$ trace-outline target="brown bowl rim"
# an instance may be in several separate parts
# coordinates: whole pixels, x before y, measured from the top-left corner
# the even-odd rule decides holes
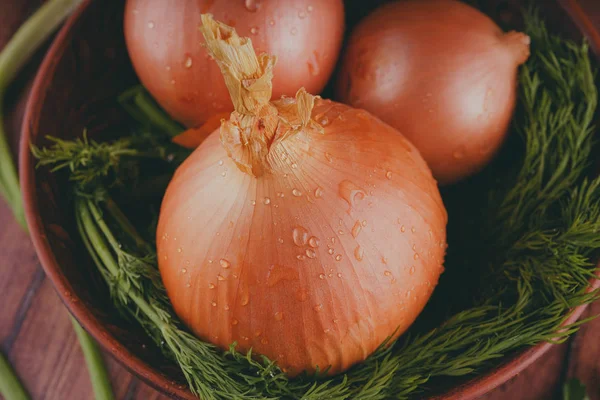
[[[27,223],[34,247],[44,270],[62,301],[69,311],[85,329],[109,354],[130,371],[157,390],[168,395],[191,400],[196,398],[187,388],[170,380],[132,353],[105,329],[99,321],[80,299],[71,295],[73,291],[69,282],[61,271],[45,233],[38,208],[35,167],[30,150],[31,126],[29,122],[36,109],[41,107],[40,98],[56,68],[70,38],[71,31],[76,22],[93,0],[85,0],[69,18],[62,27],[53,41],[36,75],[27,104],[22,126],[19,163],[19,169]],[[471,400],[483,395],[503,384],[524,370],[550,349],[553,343],[544,342],[521,351],[511,359],[488,373],[475,377],[443,394],[430,398],[440,400]],[[566,10],[596,51],[600,51],[600,32],[591,21],[576,0],[558,0],[558,4]],[[563,324],[569,324],[577,321],[589,304],[584,304],[573,309]],[[588,290],[600,289],[600,280],[593,280]]]

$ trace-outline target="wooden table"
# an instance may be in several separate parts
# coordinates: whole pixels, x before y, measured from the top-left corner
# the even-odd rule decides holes
[[[34,399],[60,400],[71,399],[83,400],[94,398],[80,349],[67,312],[44,273],[29,238],[13,219],[5,203],[0,200],[0,336],[0,349],[7,355]],[[584,326],[568,343],[556,346],[533,365],[511,381],[483,398],[489,400],[560,399],[561,385],[567,377],[576,376],[585,383],[593,400],[600,400],[600,318]],[[43,49],[23,72],[9,93],[5,110],[8,116],[5,125],[15,150],[17,147],[21,119],[32,76],[43,55]],[[117,399],[167,399],[133,376],[109,356],[105,356]],[[1,6],[0,25],[0,49],[20,24],[41,2],[40,0],[5,0]],[[588,309],[584,317],[600,314],[600,301]]]

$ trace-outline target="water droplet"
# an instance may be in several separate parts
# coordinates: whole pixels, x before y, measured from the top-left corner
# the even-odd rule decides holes
[[[191,56],[187,56],[184,63],[185,68],[189,69],[190,67],[191,69],[193,61],[191,57]]]
[[[215,287],[216,286],[212,283],[209,283],[208,287],[210,288],[208,289],[214,289]]]
[[[335,244],[335,237],[331,237],[330,240],[332,244]]]
[[[386,174],[386,178],[388,179],[392,179],[392,172],[390,171],[389,170]]]
[[[299,190],[295,188],[292,190],[292,194],[296,197],[298,197],[302,196],[302,192]]]
[[[386,265],[387,265],[387,261],[388,261],[386,257],[382,256],[381,258],[381,262]]]
[[[246,306],[249,302],[249,293],[248,293],[244,291],[244,292],[241,293],[240,299],[240,303],[242,306]]]
[[[185,274],[186,272],[187,274],[187,269],[185,268],[184,267],[181,271],[181,273]]]
[[[182,248],[180,246],[178,249],[177,247],[177,252],[180,253],[182,252]]]
[[[400,229],[401,232],[405,232],[405,227],[403,224]]]
[[[348,180],[343,180],[339,185],[338,191],[340,196],[349,204],[350,208],[354,207],[357,200],[363,200],[366,194],[365,191],[356,185],[352,182]]]
[[[323,126],[326,126],[329,122],[329,120],[327,116],[325,116],[320,120],[320,124]],[[326,154],[328,154],[327,152]],[[329,161],[331,161],[330,159]]]
[[[314,192],[314,197],[317,198],[321,198],[323,194],[323,189],[321,187],[317,187]]]
[[[303,302],[307,300],[308,298],[308,291],[307,293],[306,289],[299,289],[296,294],[297,299],[301,302]]]
[[[257,34],[259,29],[257,28],[259,27],[252,27],[250,30],[251,34],[255,35]]]
[[[214,308],[215,307],[217,306],[217,303],[214,301],[212,301],[211,304]]]
[[[270,198],[269,197],[265,197],[263,201],[263,202],[265,205],[269,205],[271,202]]]
[[[251,205],[254,206],[256,205],[256,201],[255,200],[251,200]]]
[[[297,168],[297,164],[296,163],[292,163],[291,166],[292,169],[296,169]]]
[[[308,240],[309,247],[310,246],[314,248],[318,248],[320,244],[320,240],[317,237],[313,236]]]
[[[305,253],[308,258],[312,259],[316,258],[317,255],[315,251],[314,250],[309,248],[310,249],[306,249]]]
[[[230,306],[229,305],[225,305],[224,308],[224,310],[228,311],[229,309],[230,311]]]
[[[326,275],[322,273],[320,275],[319,273],[319,277],[321,280],[325,279]]]
[[[329,254],[332,255],[334,254],[334,250],[333,248],[329,248],[328,251]]]
[[[247,10],[251,12],[255,12],[259,9],[261,5],[261,1],[259,0],[245,0],[245,6]]]
[[[354,225],[351,231],[352,236],[355,238],[357,238],[357,237],[361,231],[362,227],[361,223],[357,220]]]
[[[283,244],[284,242],[283,238],[278,238],[278,243]]]
[[[295,36],[297,33],[297,28],[295,27],[293,27],[290,32],[292,36]]]
[[[274,318],[276,321],[280,321],[283,320],[284,317],[283,312],[279,311],[274,314]]]
[[[340,261],[342,259],[342,255],[341,254],[337,254],[335,257],[335,258],[336,261]]]
[[[415,226],[411,227],[411,232],[414,233],[416,232],[416,228],[414,227]]]
[[[302,10],[301,9],[298,13],[298,17],[301,19],[304,19],[306,16],[306,12],[305,12]]]
[[[148,28],[152,29],[156,26],[155,25],[154,21],[149,21],[147,25],[148,27]]]
[[[298,247],[303,246],[307,243],[308,239],[308,231],[304,228],[299,226],[294,228],[293,227],[292,235],[293,241]]]
[[[269,22],[269,24],[270,26],[274,26],[275,24],[275,20],[271,19]]]
[[[415,266],[414,265],[409,269],[409,273],[410,275],[414,274],[415,270]]]
[[[226,269],[230,268],[231,264],[228,260],[224,259],[220,259],[219,263],[222,268]]]
[[[416,244],[413,244],[412,249],[414,251],[416,251]]]
[[[337,273],[337,277],[340,278],[342,278],[342,274],[341,273]]]
[[[413,260],[418,260],[419,258],[419,254],[417,253],[415,253],[413,257],[415,259]]]
[[[344,231],[342,230],[338,230],[338,235],[344,235]]]
[[[317,304],[319,305],[315,305],[313,308],[316,312],[320,312],[323,308],[323,305],[321,304]]]
[[[307,10],[310,14],[312,12],[314,8],[312,7],[314,6],[311,5],[307,6]]]
[[[238,324],[238,320],[236,319],[232,319],[231,323],[232,325],[236,325]]]
[[[313,51],[308,61],[307,60],[307,65],[309,72],[312,76],[316,76],[319,75],[320,71],[319,62],[319,54],[315,51]]]
[[[305,256],[303,255],[297,255],[296,258],[301,261],[305,260]]]
[[[464,147],[461,147],[453,152],[453,157],[456,159],[460,159],[464,158],[465,154],[465,150]]]
[[[226,278],[220,274],[219,275],[218,273],[217,278],[219,281],[223,281],[227,279]]]
[[[362,221],[362,226],[365,227],[367,226],[367,221],[365,220]]]
[[[265,345],[269,343],[268,339],[264,338],[262,338],[261,341],[262,344],[266,344]]]
[[[362,261],[364,256],[364,251],[360,245],[356,247],[354,251],[354,255],[357,261]]]
[[[385,276],[389,276],[388,277],[392,275],[391,271],[387,270],[385,270],[384,273]]]
[[[222,177],[226,177],[226,173],[224,170],[221,174]]]

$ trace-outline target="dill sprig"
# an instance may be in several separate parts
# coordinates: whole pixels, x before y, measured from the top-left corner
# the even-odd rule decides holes
[[[141,160],[148,143],[125,138],[102,144],[89,141],[57,142],[53,148],[35,152],[41,163],[59,169],[69,168],[76,190],[75,213],[80,233],[93,261],[108,285],[115,307],[139,323],[167,356],[179,365],[192,391],[203,399],[300,399],[304,400],[387,399],[404,399],[427,392],[434,378],[465,376],[483,372],[501,358],[518,350],[544,341],[558,343],[565,341],[584,321],[562,326],[573,308],[597,299],[599,293],[585,291],[595,273],[594,254],[600,247],[600,179],[588,176],[593,130],[592,122],[597,103],[597,94],[587,44],[579,45],[549,34],[538,14],[530,9],[525,14],[526,30],[532,40],[532,55],[519,74],[519,96],[513,127],[520,137],[520,148],[510,156],[512,173],[497,169],[486,172],[493,177],[482,191],[489,200],[487,207],[481,206],[470,234],[456,240],[447,268],[458,283],[465,279],[465,271],[480,271],[476,287],[481,288],[481,293],[470,293],[475,299],[469,306],[450,315],[433,329],[413,330],[395,343],[385,343],[369,358],[345,373],[333,377],[304,375],[290,380],[271,359],[237,352],[234,343],[226,353],[188,333],[173,312],[157,270],[154,246],[144,240],[110,195],[110,189],[119,178],[122,160]],[[149,110],[130,100],[127,107],[136,119],[143,120],[144,113],[153,112],[151,131],[166,137],[177,132],[177,125],[170,125],[155,109]],[[456,285],[444,290],[442,281],[436,292],[451,295]],[[473,257],[456,257],[476,251]],[[135,89],[123,98],[132,99]]]

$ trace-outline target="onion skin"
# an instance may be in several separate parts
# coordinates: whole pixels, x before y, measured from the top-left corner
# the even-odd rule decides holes
[[[403,333],[422,310],[438,281],[445,252],[447,214],[431,172],[417,150],[393,128],[367,113],[335,102],[317,99],[312,114],[313,119],[323,125],[324,133],[309,129],[272,145],[268,157],[271,170],[257,177],[240,170],[221,144],[218,130],[209,136],[178,169],[168,188],[162,204],[157,234],[157,246],[160,271],[175,311],[196,335],[225,349],[236,340],[239,350],[262,354],[279,363],[290,376],[331,366],[327,373],[336,374],[365,359],[389,336]]]
[[[175,3],[168,0],[127,0],[124,23],[126,43],[135,71],[143,84],[163,108],[175,119],[189,127],[198,127],[215,114],[232,111],[233,107],[219,69],[201,45],[203,39],[199,29],[201,13],[211,13],[218,19],[236,27],[240,34],[251,38],[256,48],[278,56],[273,85],[275,98],[285,95],[293,96],[302,85],[311,93],[320,93],[333,71],[340,50],[344,28],[344,13],[342,0],[271,0],[267,1],[231,0],[179,0]]]
[[[504,33],[490,18],[466,4],[449,0],[420,0],[396,2],[384,5],[363,20],[352,34],[345,52],[336,89],[337,97],[340,101],[369,111],[397,129],[417,147],[431,168],[436,179],[442,184],[454,183],[479,171],[492,159],[502,144],[507,132],[515,105],[518,67],[529,57],[529,39],[526,35],[514,32]]]

